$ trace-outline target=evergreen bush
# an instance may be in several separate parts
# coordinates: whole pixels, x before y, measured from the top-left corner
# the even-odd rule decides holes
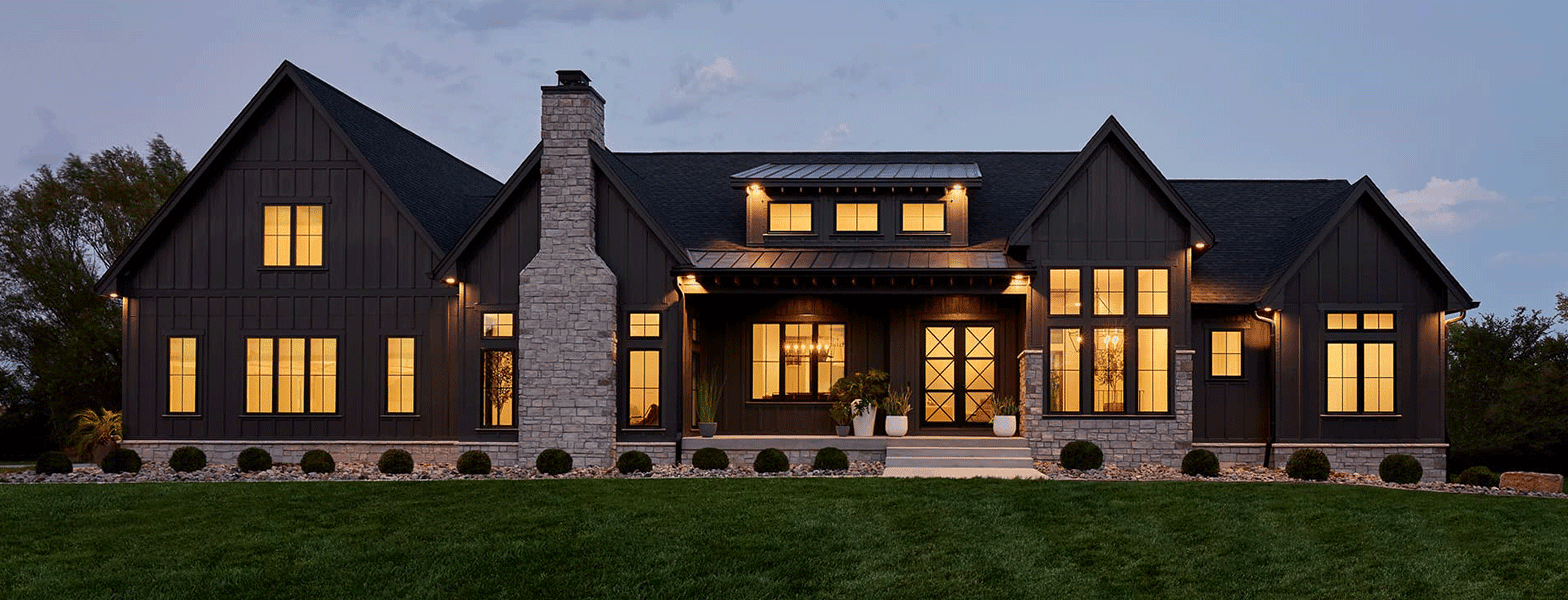
[[[1458,475],[1457,483],[1467,485],[1485,487],[1497,487],[1499,484],[1500,476],[1485,466],[1477,465],[1466,469]]]
[[[1200,448],[1192,450],[1184,456],[1181,465],[1182,473],[1189,476],[1214,477],[1218,476],[1220,467],[1217,457],[1209,450]]]
[[[709,470],[720,470],[729,468],[730,462],[726,452],[720,449],[709,447],[705,447],[694,452],[692,459],[692,466],[698,469]]]
[[[206,468],[207,460],[205,453],[197,447],[186,446],[178,448],[171,454],[168,463],[171,469],[177,472],[193,472]]]
[[[819,450],[814,459],[812,465],[812,470],[817,471],[842,471],[849,469],[849,462],[846,454],[841,450],[835,447],[827,447]]]
[[[790,464],[788,458],[781,450],[774,448],[767,448],[760,452],[753,464],[754,471],[758,473],[774,473],[785,472],[789,470]]]
[[[271,469],[273,464],[273,460],[270,454],[263,449],[256,447],[250,447],[242,451],[237,458],[237,465],[240,470],[246,472],[254,472],[265,471]]]
[[[396,448],[386,450],[379,459],[377,465],[380,472],[384,474],[412,474],[414,467],[414,462],[409,452],[405,450]]]
[[[115,448],[106,454],[100,464],[101,469],[106,473],[114,474],[123,473],[138,473],[142,466],[142,459],[134,450],[127,448]]]
[[[301,459],[300,463],[301,469],[304,473],[318,473],[329,474],[335,472],[335,459],[327,451],[320,449],[313,449],[306,452]]]
[[[1403,484],[1411,484],[1419,482],[1423,474],[1423,470],[1418,460],[1413,456],[1406,454],[1393,454],[1386,456],[1379,464],[1379,476],[1385,482]]]
[[[643,452],[634,450],[623,453],[618,459],[616,463],[616,467],[619,472],[623,474],[629,474],[634,472],[647,473],[651,472],[652,468],[652,462],[650,457]]]
[[[49,451],[40,455],[35,466],[35,473],[40,475],[49,474],[68,474],[74,471],[74,466],[70,459],[63,452],[55,451]]]
[[[1063,468],[1074,470],[1092,470],[1101,468],[1103,464],[1103,453],[1099,447],[1092,442],[1081,440],[1076,440],[1064,446],[1060,454],[1060,463]]]
[[[459,473],[466,475],[489,475],[493,469],[490,457],[486,452],[479,450],[470,450],[464,452],[459,456],[456,466]]]
[[[573,460],[570,454],[561,449],[551,448],[542,452],[536,459],[536,468],[541,474],[558,475],[570,472],[573,467]]]
[[[1288,476],[1294,479],[1317,481],[1326,481],[1331,473],[1331,466],[1328,458],[1322,451],[1312,448],[1303,448],[1293,453],[1287,463],[1286,470]]]

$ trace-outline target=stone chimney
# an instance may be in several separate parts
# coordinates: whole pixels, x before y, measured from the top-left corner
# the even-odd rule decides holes
[[[589,147],[603,146],[604,100],[589,84],[589,78],[582,71],[558,70],[559,85],[542,87],[540,188],[541,228],[539,251],[519,275],[517,419],[520,464],[530,464],[544,448],[564,448],[580,465],[599,466],[613,463],[617,399],[616,374],[617,286],[615,275],[597,254],[595,176]]]

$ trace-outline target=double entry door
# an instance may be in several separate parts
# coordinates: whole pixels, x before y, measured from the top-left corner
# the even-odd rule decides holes
[[[981,426],[991,422],[993,396],[996,392],[996,327],[992,324],[968,323],[928,323],[924,325],[923,362],[923,387],[920,402],[922,426],[946,427]]]

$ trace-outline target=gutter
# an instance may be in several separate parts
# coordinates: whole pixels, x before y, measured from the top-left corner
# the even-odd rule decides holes
[[[1268,437],[1264,447],[1263,466],[1267,468],[1271,464],[1274,446],[1278,442],[1277,433],[1277,419],[1280,391],[1279,373],[1281,368],[1282,354],[1278,345],[1280,337],[1279,332],[1278,313],[1265,309],[1271,315],[1267,318],[1260,316],[1256,310],[1252,314],[1253,318],[1270,324],[1270,350],[1273,366],[1271,376],[1271,397],[1268,427]]]

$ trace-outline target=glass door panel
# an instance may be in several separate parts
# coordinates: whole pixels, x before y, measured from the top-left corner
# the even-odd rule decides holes
[[[923,423],[933,425],[957,425],[990,423],[993,414],[992,398],[996,390],[996,328],[992,326],[966,325],[936,325],[924,327]]]

